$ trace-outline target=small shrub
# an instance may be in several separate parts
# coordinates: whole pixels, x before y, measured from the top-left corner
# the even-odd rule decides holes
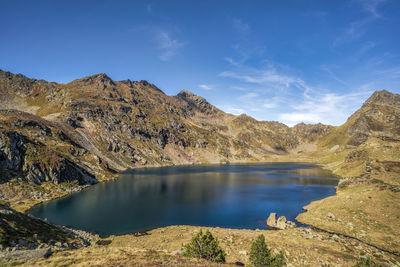
[[[268,266],[278,267],[285,266],[285,260],[284,256],[282,252],[276,255],[272,255],[270,249],[266,246],[265,239],[264,235],[259,235],[255,241],[253,243],[251,247],[250,254],[250,262],[256,267],[270,267]]]
[[[375,262],[369,257],[367,258],[363,258],[358,261],[355,265],[352,266],[354,267],[383,267],[382,265]]]
[[[201,229],[200,232],[195,235],[190,242],[184,246],[184,251],[183,255],[188,257],[201,258],[206,259],[210,261],[217,262],[225,262],[225,258],[226,254],[219,246],[218,239],[213,237],[211,233],[207,230],[204,235]]]

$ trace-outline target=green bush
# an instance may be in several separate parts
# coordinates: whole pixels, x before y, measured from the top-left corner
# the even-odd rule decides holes
[[[250,254],[250,262],[256,267],[267,267],[271,266],[276,267],[285,266],[285,260],[284,256],[282,252],[276,255],[272,255],[270,249],[266,246],[265,239],[264,235],[259,235],[255,241],[253,243],[251,247]]]
[[[355,265],[352,266],[354,267],[383,267],[382,265],[375,262],[369,257],[367,258],[363,258],[358,261]]]
[[[207,260],[215,262],[225,262],[225,258],[226,254],[219,246],[218,239],[213,237],[211,233],[207,230],[204,235],[201,229],[200,232],[195,235],[190,242],[190,243],[185,245],[184,248],[185,252],[182,254],[185,256],[190,257],[207,259]]]

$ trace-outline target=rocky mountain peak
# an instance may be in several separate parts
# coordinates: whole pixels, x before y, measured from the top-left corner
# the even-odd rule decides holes
[[[197,110],[203,113],[210,114],[214,114],[218,112],[219,110],[208,102],[207,100],[202,97],[198,96],[191,92],[187,90],[183,90],[179,92],[177,96],[178,98],[183,100],[187,103],[190,108]]]
[[[177,97],[178,96],[182,98],[185,98],[197,96],[195,94],[187,90],[182,90],[178,93]]]
[[[382,90],[378,91],[375,91],[367,100],[364,104],[363,106],[367,106],[372,104],[383,105],[400,105],[400,95],[392,93],[386,90]]]
[[[100,73],[100,74],[91,75],[78,80],[78,81],[82,82],[85,86],[94,85],[98,86],[103,89],[104,89],[111,86],[115,86],[116,84],[111,78],[104,73]]]
[[[11,89],[12,92],[19,96],[25,97],[29,95],[33,92],[36,83],[48,84],[47,83],[47,82],[26,77],[25,75],[19,74],[13,74],[13,73],[0,70],[0,87],[7,88]]]
[[[383,140],[399,140],[400,128],[400,95],[389,92],[385,90],[380,91],[375,91],[372,95],[355,114],[352,115],[348,121],[348,128],[347,135],[351,138],[348,144],[357,146],[366,142],[371,137],[376,137]]]

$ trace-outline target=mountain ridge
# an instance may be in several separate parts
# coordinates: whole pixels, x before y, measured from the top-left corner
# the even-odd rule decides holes
[[[146,81],[133,81],[129,80],[115,81],[104,73],[96,74],[77,79],[64,84],[29,78],[21,74],[14,74],[0,70],[0,103],[10,110],[10,105],[22,112],[26,112],[55,123],[55,127],[62,128],[80,142],[74,142],[87,150],[95,158],[104,163],[103,175],[111,170],[119,171],[128,168],[147,165],[156,166],[175,164],[211,163],[267,160],[269,155],[281,155],[291,153],[301,146],[305,147],[309,144],[319,143],[322,147],[330,148],[337,144],[342,145],[357,146],[363,143],[372,133],[366,132],[383,128],[372,121],[370,116],[358,116],[366,110],[376,110],[383,106],[376,103],[382,100],[392,107],[398,103],[399,96],[386,91],[377,91],[341,126],[333,126],[321,124],[308,124],[300,123],[292,127],[279,122],[269,121],[258,121],[244,114],[236,116],[225,112],[215,107],[205,99],[187,90],[183,90],[174,96],[168,96],[153,84]],[[395,121],[387,138],[395,138],[400,132]]]

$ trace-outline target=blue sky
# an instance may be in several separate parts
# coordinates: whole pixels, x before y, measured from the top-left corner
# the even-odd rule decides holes
[[[298,1],[242,1],[238,0],[190,1],[104,1],[100,0],[62,1],[42,1],[0,0],[0,69],[24,74],[28,76],[58,82],[67,82],[88,75],[104,72],[114,79],[147,80],[155,84],[167,94],[174,95],[184,88],[206,98],[210,102],[225,111],[236,114],[245,113],[260,120],[275,120],[291,125],[301,122],[312,123],[321,122],[339,126],[376,90],[386,89],[392,92],[400,93],[400,0]]]

